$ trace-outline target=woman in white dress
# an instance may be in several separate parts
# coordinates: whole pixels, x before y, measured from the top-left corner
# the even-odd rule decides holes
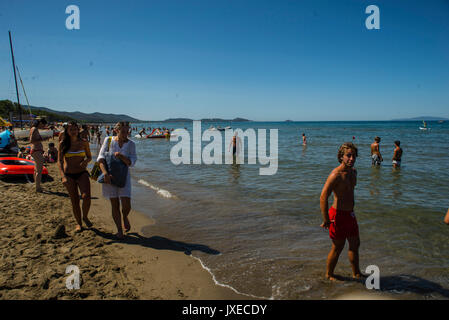
[[[135,146],[134,142],[128,139],[129,123],[127,122],[118,122],[115,126],[114,131],[116,132],[117,136],[106,137],[101,148],[97,161],[100,163],[100,168],[105,177],[102,187],[102,193],[105,198],[109,198],[111,202],[112,214],[113,219],[117,227],[117,238],[124,239],[123,229],[127,233],[131,228],[128,218],[131,208],[131,177],[129,169],[128,171],[126,185],[122,188],[116,186],[111,184],[112,175],[108,174],[106,167],[105,154],[108,150],[108,144],[109,146],[109,152],[111,152],[129,167],[133,167],[137,159]],[[121,221],[123,217],[123,228]],[[121,211],[120,208],[120,202],[121,204]],[[109,145],[109,139],[111,140]]]

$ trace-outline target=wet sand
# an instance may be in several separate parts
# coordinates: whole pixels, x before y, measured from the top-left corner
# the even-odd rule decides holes
[[[46,164],[51,179],[42,183],[44,193],[36,193],[34,185],[25,179],[0,181],[0,220],[2,224],[0,231],[0,299],[225,299],[248,299],[249,297],[238,294],[228,288],[216,285],[208,272],[203,269],[199,261],[189,256],[194,247],[188,243],[188,239],[169,239],[158,236],[155,222],[133,209],[129,216],[132,227],[125,240],[121,241],[114,238],[115,228],[111,214],[109,201],[102,197],[100,184],[92,181],[92,203],[89,216],[94,226],[90,229],[86,229],[81,233],[75,233],[75,221],[67,191],[60,181],[57,164]],[[70,265],[75,265],[80,269],[81,281],[80,289],[70,290],[66,288],[66,279],[71,275],[66,273],[66,268]],[[64,227],[65,233],[55,234]],[[43,146],[47,150],[48,140]],[[152,230],[150,236],[147,230]]]

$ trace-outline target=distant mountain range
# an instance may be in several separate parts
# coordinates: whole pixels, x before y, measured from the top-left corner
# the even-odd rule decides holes
[[[247,122],[252,121],[247,119],[241,118],[227,119],[215,118],[205,118],[200,120],[200,121],[205,122]],[[185,118],[170,118],[163,121],[149,121],[152,122],[189,122],[193,121],[193,119]]]
[[[398,119],[394,119],[390,121],[437,121],[441,120],[448,121],[449,119],[447,118],[440,117],[426,116],[419,116],[421,117],[408,118]]]
[[[41,110],[52,113],[58,115],[69,117],[78,121],[86,122],[91,123],[112,123],[121,121],[136,122],[143,122],[143,121],[126,115],[120,114],[119,115],[115,114],[108,114],[96,112],[94,113],[85,113],[77,111],[76,112],[72,112],[58,111],[43,107],[38,107],[30,106],[31,111],[36,110]],[[29,106],[22,106],[26,110]]]

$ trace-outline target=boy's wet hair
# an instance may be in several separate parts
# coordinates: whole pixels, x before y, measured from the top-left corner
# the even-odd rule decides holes
[[[349,149],[352,150],[356,158],[357,156],[358,158],[358,150],[356,146],[351,142],[346,142],[340,146],[338,153],[338,160],[340,164],[341,162],[345,152],[345,150]]]
[[[400,144],[400,142],[401,141],[398,140],[394,141],[394,144],[398,146],[399,148]]]
[[[381,138],[377,136],[374,138],[375,141],[379,143],[381,140]]]

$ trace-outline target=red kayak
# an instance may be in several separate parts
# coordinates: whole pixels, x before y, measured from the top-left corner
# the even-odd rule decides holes
[[[0,157],[0,178],[3,177],[17,175],[33,175],[34,171],[34,161],[20,158],[16,157]],[[48,169],[44,166],[42,171],[42,175],[48,175]]]

